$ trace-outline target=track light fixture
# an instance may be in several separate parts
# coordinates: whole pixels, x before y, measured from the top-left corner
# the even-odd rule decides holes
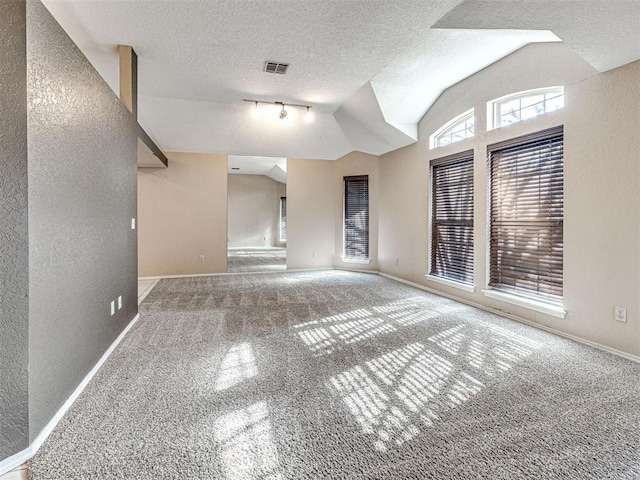
[[[304,116],[304,120],[308,122],[312,120],[313,116],[310,111],[311,107],[310,105],[292,104],[286,104],[283,102],[275,101],[277,102],[268,102],[250,99],[243,99],[243,101],[253,103],[252,115],[256,117],[260,116],[259,108],[259,104],[266,104],[271,105],[282,106],[278,114],[278,117],[283,120],[287,117],[288,113],[285,107],[296,107],[306,109]]]
[[[260,111],[258,106],[258,102],[256,100],[254,108],[252,110],[252,115],[255,119],[256,118],[260,116]]]
[[[287,115],[289,113],[285,110],[285,106],[283,102],[282,106],[282,110],[280,112],[279,117],[280,119],[284,119]]]

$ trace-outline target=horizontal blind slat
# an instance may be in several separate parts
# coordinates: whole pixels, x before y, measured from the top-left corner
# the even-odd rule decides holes
[[[501,145],[489,147],[490,191],[490,285],[512,289],[552,298],[562,297],[563,283],[563,226],[564,204],[563,134],[558,129],[540,133]]]
[[[463,156],[457,156],[451,160],[444,159],[431,162],[431,190],[432,206],[431,269],[430,274],[464,283],[473,284],[473,152],[469,151]]]
[[[369,259],[369,200],[368,175],[360,176],[344,177],[344,257],[352,259]]]

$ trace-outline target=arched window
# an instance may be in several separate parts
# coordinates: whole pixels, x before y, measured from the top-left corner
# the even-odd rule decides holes
[[[474,133],[474,108],[467,111],[451,120],[444,125],[433,134],[430,139],[430,147],[431,149],[452,144],[470,137],[473,137]]]
[[[564,107],[564,87],[552,87],[520,92],[496,99],[488,103],[488,118],[492,120],[492,125],[487,126],[489,129],[498,128],[538,116]]]

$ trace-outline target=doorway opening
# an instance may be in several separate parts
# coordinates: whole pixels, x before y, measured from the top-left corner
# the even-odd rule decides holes
[[[229,155],[228,160],[228,236],[227,269],[228,273],[275,271],[286,270],[286,214],[287,210],[286,191],[286,158],[275,157],[243,156]]]

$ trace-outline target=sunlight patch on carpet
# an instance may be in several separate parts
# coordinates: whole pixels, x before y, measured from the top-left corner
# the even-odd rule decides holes
[[[215,386],[215,391],[222,391],[230,388],[240,383],[245,380],[256,376],[258,372],[251,345],[248,343],[241,343],[230,348],[220,364]]]
[[[363,433],[371,434],[374,449],[387,452],[393,446],[397,447],[417,436],[423,428],[432,426],[442,412],[458,407],[487,387],[483,377],[488,379],[508,370],[528,357],[541,344],[498,327],[474,328],[461,324],[427,338],[430,344],[415,342],[358,365],[331,377],[327,383],[328,387],[338,394],[362,429]]]
[[[227,479],[253,479],[276,480],[283,479],[280,468],[277,448],[273,440],[273,434],[266,402],[262,401],[226,414],[217,420],[215,427],[216,437],[221,449],[220,456]]]

